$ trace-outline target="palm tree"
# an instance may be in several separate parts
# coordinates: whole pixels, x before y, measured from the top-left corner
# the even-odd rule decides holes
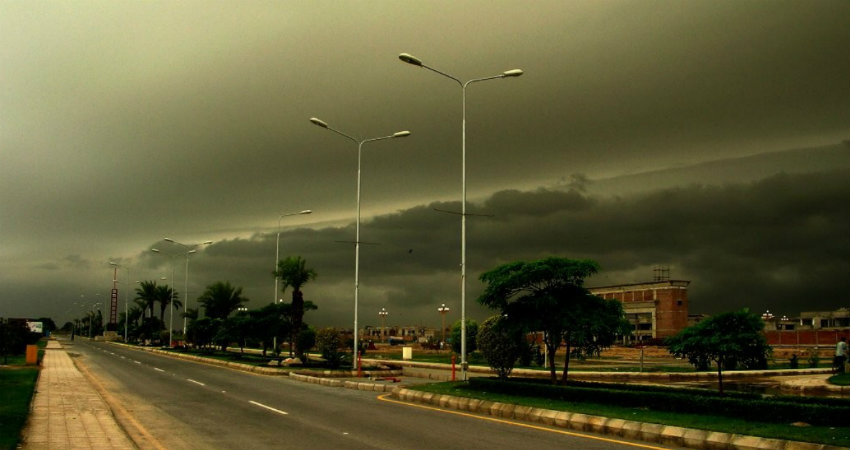
[[[154,317],[154,305],[159,299],[157,289],[157,285],[155,281],[142,281],[136,291],[136,296],[135,300],[141,304],[146,309],[150,309],[150,317]]]
[[[198,299],[199,303],[204,307],[205,312],[205,316],[214,319],[225,319],[232,313],[245,303],[249,301],[247,298],[242,297],[242,288],[233,286],[228,282],[217,282],[208,286],[204,292]]]
[[[178,300],[179,294],[171,288],[166,285],[161,286],[157,286],[156,292],[157,294],[157,300],[160,305],[160,321],[164,323],[164,317],[165,311],[173,298],[173,306],[179,309],[182,305],[182,301]]]
[[[285,292],[286,288],[291,286],[293,290],[292,294],[291,313],[291,324],[292,322],[290,341],[290,347],[300,332],[302,327],[305,305],[301,288],[308,282],[316,278],[317,275],[314,269],[306,268],[306,260],[298,256],[287,258],[278,262],[278,270],[274,272],[275,276],[280,278],[283,283],[281,292]],[[315,309],[315,306],[311,304],[311,309]]]

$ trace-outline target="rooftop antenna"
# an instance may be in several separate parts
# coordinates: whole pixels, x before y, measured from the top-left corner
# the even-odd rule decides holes
[[[669,266],[663,265],[653,265],[653,281],[655,282],[670,281],[670,271]]]

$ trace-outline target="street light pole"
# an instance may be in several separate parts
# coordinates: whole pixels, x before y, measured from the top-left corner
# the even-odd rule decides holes
[[[311,123],[322,128],[332,131],[350,140],[358,145],[357,179],[356,198],[356,226],[355,249],[355,279],[354,302],[354,319],[353,342],[353,360],[355,364],[358,356],[358,307],[359,285],[359,264],[360,242],[360,215],[361,173],[361,162],[362,148],[365,143],[388,139],[404,137],[411,135],[410,131],[400,131],[391,135],[373,138],[358,140],[342,132],[331,127],[326,122],[314,117],[309,119]]]
[[[279,216],[277,233],[276,246],[276,251],[274,271],[277,272],[278,268],[279,256],[279,247],[281,228],[281,222],[282,218],[290,216],[299,215],[304,215],[311,214],[313,210],[303,210],[299,212],[280,214]],[[279,277],[275,274],[274,293],[273,300],[273,304],[277,303],[279,283]]]
[[[186,315],[189,299],[188,284],[189,264],[189,256],[192,254],[197,252],[197,247],[214,243],[210,240],[198,244],[188,245],[178,242],[170,238],[166,237],[163,240],[182,247],[187,250],[185,254],[186,262],[184,288],[184,311],[183,332],[184,340],[187,332],[187,320]]]
[[[476,82],[513,77],[520,77],[524,72],[520,69],[508,70],[498,75],[472,79],[464,82],[453,76],[426,65],[419,59],[407,53],[402,53],[397,57],[404,62],[416,66],[424,68],[457,82],[462,90],[462,201],[461,224],[461,362],[462,380],[466,381],[468,367],[466,349],[466,316],[465,312],[466,286],[466,199],[467,195],[466,178],[466,90],[468,85]]]

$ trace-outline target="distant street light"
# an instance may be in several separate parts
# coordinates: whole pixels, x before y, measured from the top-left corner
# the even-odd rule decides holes
[[[465,309],[466,285],[466,198],[466,89],[469,84],[482,81],[521,76],[524,72],[520,69],[508,70],[498,75],[472,79],[465,82],[451,75],[426,65],[419,59],[407,53],[402,53],[398,56],[401,61],[416,66],[424,68],[457,82],[462,90],[462,201],[461,224],[461,348],[461,362],[462,380],[466,381],[468,367],[466,349],[466,320]]]
[[[445,329],[446,331],[445,321],[445,317],[446,315],[450,310],[451,309],[444,304],[440,304],[442,305],[437,309],[441,316],[442,336],[442,342],[445,343],[446,342]]]
[[[189,256],[192,254],[197,252],[197,247],[214,243],[210,240],[197,244],[187,245],[176,241],[167,237],[163,239],[163,240],[182,247],[186,250],[185,256],[186,258],[186,264],[184,288],[184,303],[183,301],[184,311],[183,336],[185,340],[187,329],[187,321],[186,314],[190,297],[189,296],[188,286],[189,268]]]
[[[409,131],[400,131],[388,136],[358,140],[340,131],[330,127],[327,123],[317,118],[309,118],[310,122],[320,127],[334,132],[350,140],[358,145],[357,183],[356,200],[356,226],[355,249],[355,280],[354,303],[354,325],[353,360],[357,361],[358,351],[358,307],[359,285],[359,259],[360,237],[360,203],[361,181],[361,162],[362,148],[365,143],[387,139],[405,137],[411,134]]]
[[[311,214],[313,210],[303,210],[299,212],[280,214],[279,216],[277,233],[276,246],[276,253],[274,270],[276,273],[278,269],[279,255],[279,248],[281,228],[281,222],[282,218],[290,216],[299,215],[304,215]],[[277,303],[277,299],[279,294],[278,285],[279,278],[276,274],[275,276],[273,303]]]

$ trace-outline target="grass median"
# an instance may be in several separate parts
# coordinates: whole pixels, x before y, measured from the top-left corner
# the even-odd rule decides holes
[[[790,424],[758,422],[709,414],[689,414],[676,412],[656,411],[646,408],[627,407],[605,404],[565,401],[489,392],[476,389],[467,383],[457,382],[446,382],[408,387],[411,389],[440,394],[472,398],[494,402],[499,402],[552,410],[573,412],[606,417],[722,432],[833,445],[846,447],[850,446],[850,427],[813,426],[794,426]]]

